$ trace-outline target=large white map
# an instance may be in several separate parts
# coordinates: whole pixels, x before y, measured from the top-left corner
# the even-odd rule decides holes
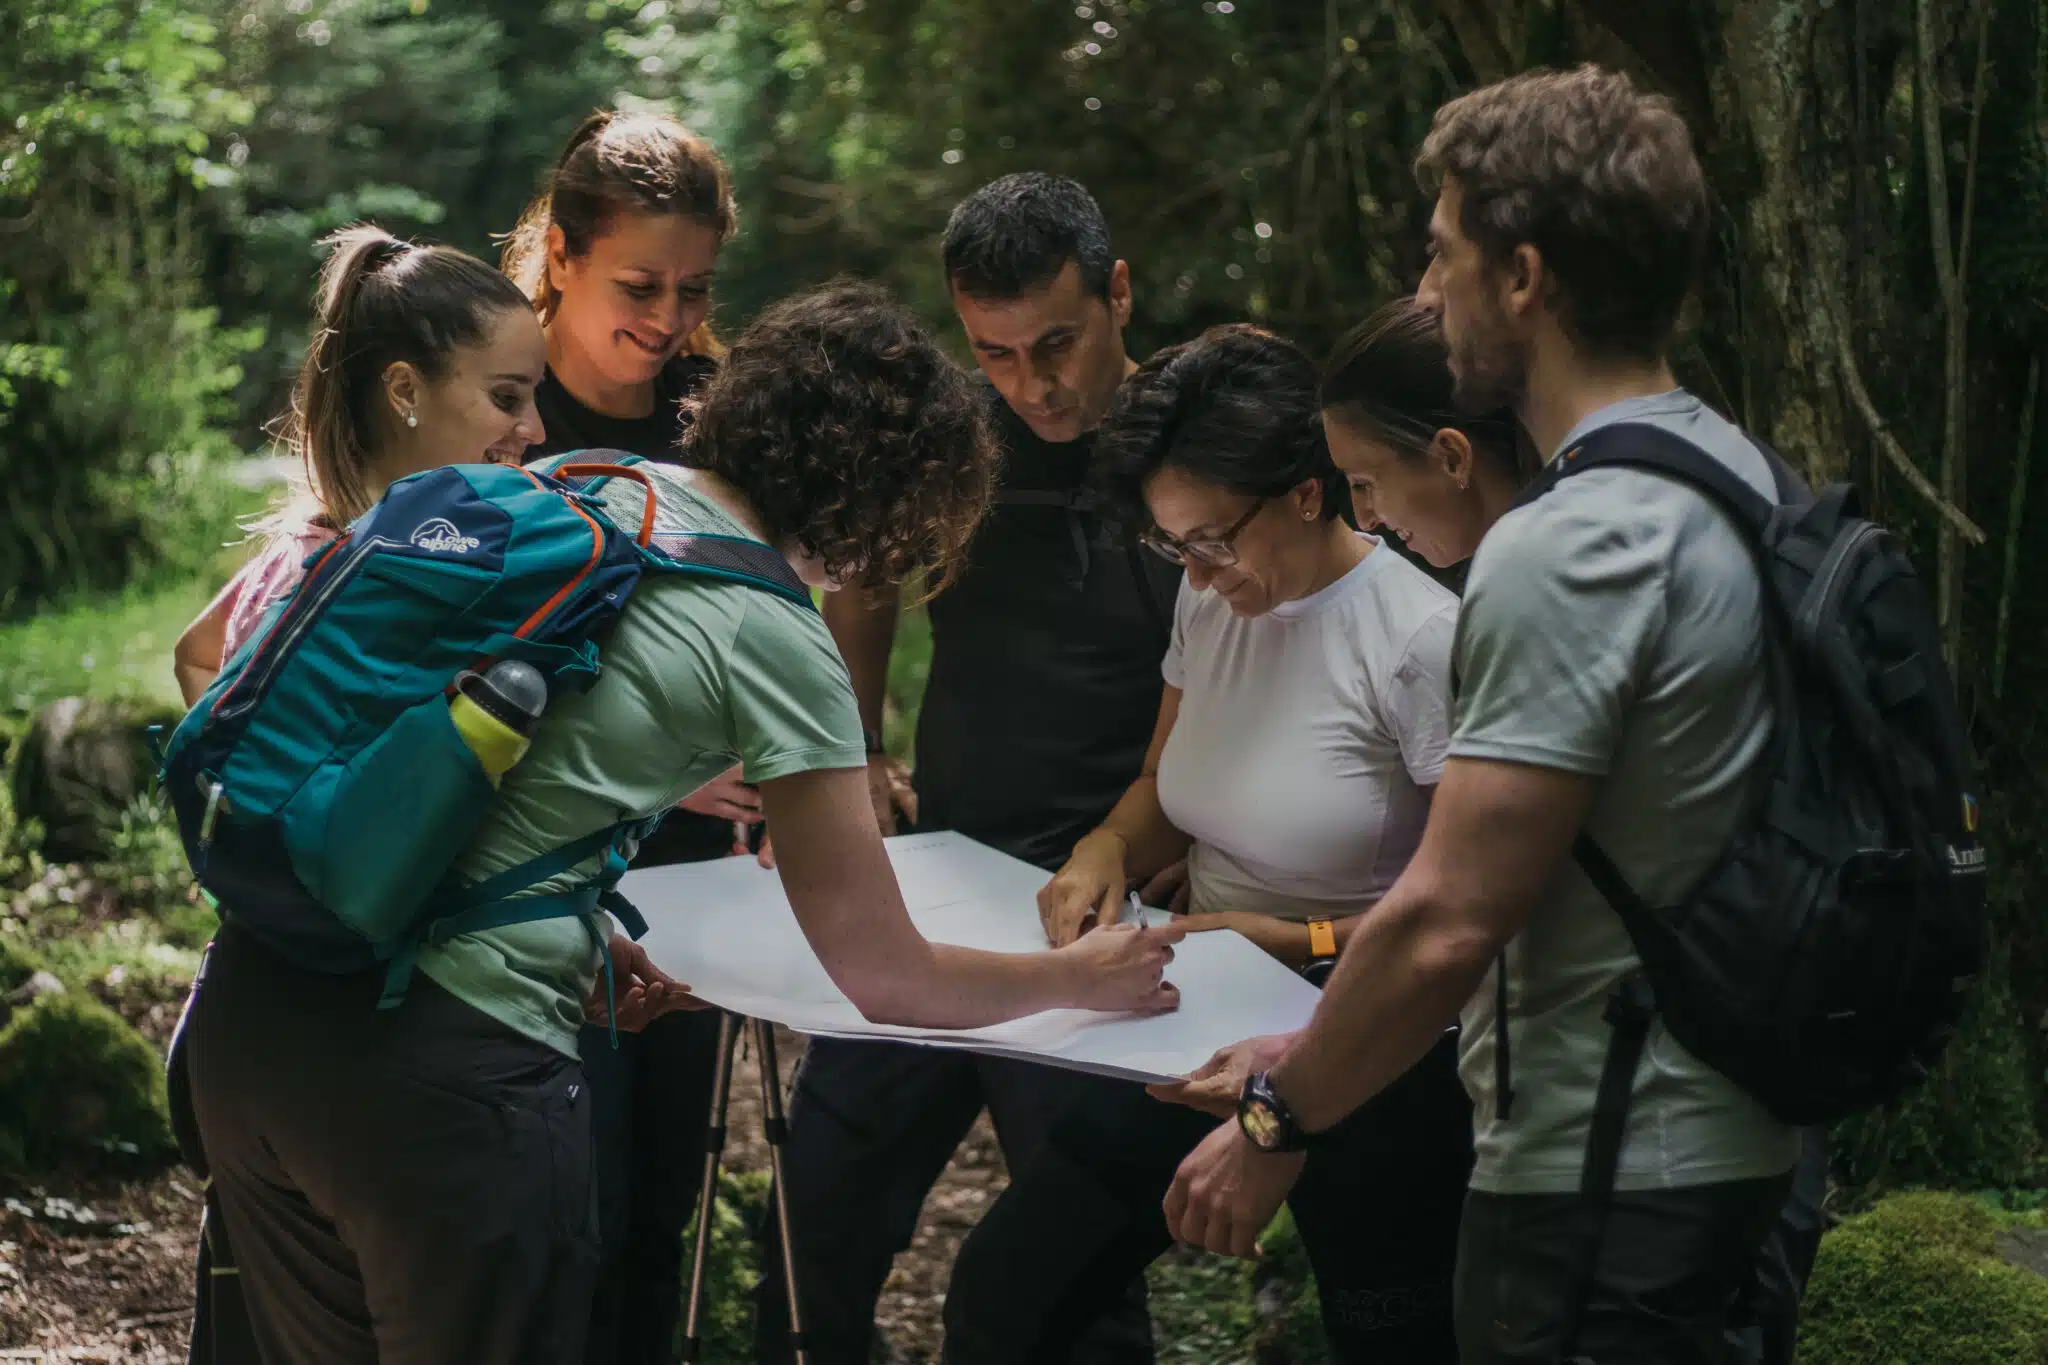
[[[1318,997],[1316,989],[1233,931],[1188,934],[1166,976],[1181,992],[1180,1010],[1148,1018],[1060,1009],[969,1031],[921,1029],[868,1023],[831,981],[804,938],[775,874],[742,857],[632,871],[619,887],[646,915],[651,930],[643,942],[655,964],[719,1007],[809,1033],[882,1038],[1038,1060],[1069,1068],[1147,1081],[1183,1078],[1220,1048],[1245,1038],[1296,1029],[1306,1024]],[[1041,951],[1046,945],[1034,900],[1047,874],[956,833],[894,837],[886,843],[910,916],[932,941],[1004,952]]]

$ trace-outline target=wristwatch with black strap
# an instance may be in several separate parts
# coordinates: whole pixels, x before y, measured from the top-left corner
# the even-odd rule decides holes
[[[1303,1151],[1313,1143],[1314,1136],[1303,1130],[1284,1101],[1273,1088],[1267,1072],[1261,1071],[1248,1076],[1240,1095],[1237,1108],[1237,1118],[1241,1130],[1254,1146],[1265,1152],[1276,1153]]]
[[[875,730],[863,728],[862,733],[866,754],[871,757],[885,754],[885,749],[881,735]]]

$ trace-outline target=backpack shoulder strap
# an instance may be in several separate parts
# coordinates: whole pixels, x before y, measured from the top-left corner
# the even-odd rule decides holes
[[[1755,536],[1761,537],[1772,520],[1778,504],[1762,495],[1721,462],[1684,437],[1649,423],[1621,422],[1599,428],[1552,460],[1517,499],[1517,507],[1540,498],[1565,478],[1592,468],[1622,466],[1644,469],[1671,477],[1706,495]],[[1782,490],[1786,482],[1779,471],[1785,463],[1768,450],[1764,452],[1776,485]]]
[[[589,448],[562,452],[549,472],[555,477],[569,483],[584,494],[594,496],[610,478],[610,474],[589,474],[579,477],[564,476],[570,466],[583,466],[588,468],[626,469],[646,462],[642,456],[618,448]]]
[[[579,495],[590,496],[610,478],[625,477],[643,486],[645,500],[639,532],[633,538],[644,564],[657,570],[723,579],[766,591],[814,611],[812,596],[781,553],[752,538],[711,533],[655,531],[657,494],[652,478],[634,467],[645,462],[638,457],[619,451],[585,451],[557,466],[553,472]]]
[[[655,533],[642,548],[643,560],[656,569],[726,580],[759,589],[814,611],[816,606],[806,585],[800,580],[783,555],[761,542],[745,537],[694,533]]]

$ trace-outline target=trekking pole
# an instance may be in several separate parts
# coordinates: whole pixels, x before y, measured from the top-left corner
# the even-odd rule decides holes
[[[710,1118],[705,1138],[703,1171],[682,1359],[687,1364],[699,1360],[702,1343],[702,1301],[721,1157],[726,1134],[726,1120],[734,1050],[738,1035],[738,1016],[721,1011],[717,1058],[712,1085]]]
[[[788,1307],[791,1348],[795,1365],[809,1365],[802,1320],[783,1167],[783,1146],[788,1133],[771,1021],[757,1018],[758,1057],[764,1112],[764,1131],[769,1148],[773,1198]]]

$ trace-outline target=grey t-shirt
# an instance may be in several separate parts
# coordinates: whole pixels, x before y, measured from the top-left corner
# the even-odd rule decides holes
[[[1760,582],[1742,535],[1704,496],[1666,476],[1616,467],[1576,474],[1536,501],[1503,517],[1484,539],[1471,568],[1454,651],[1459,686],[1449,751],[1451,757],[1520,762],[1598,779],[1588,829],[1639,893],[1654,906],[1680,901],[1721,852],[1744,808],[1771,725],[1762,654]],[[1460,1070],[1475,1104],[1475,1190],[1506,1194],[1576,1191],[1609,1031],[1602,1014],[1612,986],[1639,963],[1621,920],[1571,863],[1507,949],[1513,1101],[1509,1120],[1496,1116],[1493,976],[1464,1009]],[[1635,1081],[1617,1188],[1636,1190],[1684,1187],[1778,1174],[1792,1165],[1798,1138],[1731,1082],[1684,1050],[1661,1026],[1654,1027]],[[1584,419],[1559,448],[1566,451],[1596,428],[1621,421],[1649,423],[1686,436],[1765,494],[1775,496],[1767,462],[1740,431],[1684,391],[1618,402]]]

